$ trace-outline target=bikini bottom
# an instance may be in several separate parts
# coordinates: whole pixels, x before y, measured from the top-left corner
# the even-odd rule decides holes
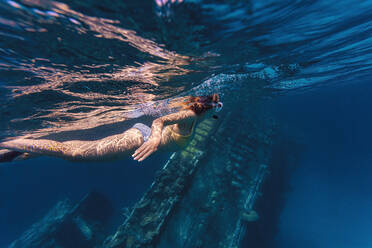
[[[148,126],[142,123],[137,123],[131,128],[135,128],[139,130],[144,138],[144,141],[147,141],[151,133],[151,128]]]

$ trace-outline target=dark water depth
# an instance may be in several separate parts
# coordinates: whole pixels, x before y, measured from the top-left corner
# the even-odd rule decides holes
[[[372,241],[369,232],[372,225],[370,209],[371,199],[371,187],[372,171],[370,166],[372,157],[370,147],[372,136],[370,129],[372,122],[370,112],[372,87],[371,89],[370,81],[366,80],[355,84],[342,87],[333,87],[294,96],[281,98],[276,101],[277,117],[285,123],[288,134],[296,136],[305,147],[300,164],[294,172],[291,182],[291,189],[287,196],[287,201],[281,215],[279,232],[276,243],[278,247],[369,247]]]

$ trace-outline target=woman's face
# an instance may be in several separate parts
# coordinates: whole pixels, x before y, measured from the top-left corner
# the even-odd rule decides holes
[[[215,109],[213,108],[206,110],[205,112],[198,116],[202,119],[207,119],[212,118],[217,119],[214,117],[212,117],[216,115]]]

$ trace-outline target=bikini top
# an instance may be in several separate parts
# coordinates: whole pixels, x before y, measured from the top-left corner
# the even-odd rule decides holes
[[[185,135],[182,135],[176,132],[171,128],[169,128],[171,135],[173,139],[176,143],[178,145],[181,147],[182,147],[186,146],[188,142],[190,137],[192,136],[194,129],[196,121],[194,120],[192,124],[191,130],[190,130],[189,134]]]

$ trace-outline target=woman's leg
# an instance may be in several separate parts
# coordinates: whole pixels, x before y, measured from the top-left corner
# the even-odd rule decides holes
[[[104,160],[127,155],[142,144],[144,141],[142,134],[138,129],[132,128],[121,134],[110,136],[100,140],[94,141],[72,141],[60,142],[43,139],[20,139],[12,140],[0,143],[0,148],[5,148],[13,151],[24,152],[41,155],[54,156],[64,158],[70,160]]]
[[[73,151],[72,155],[75,160],[108,160],[121,157],[127,156],[137,148],[144,143],[144,139],[139,129],[132,128],[119,135],[114,135],[95,141],[68,141],[63,143],[71,147],[73,147]]]
[[[0,143],[0,148],[5,148],[17,152],[21,153],[25,153],[55,156],[59,157],[68,156],[72,154],[72,148],[60,142],[50,140],[42,139],[16,139],[14,140],[7,141]]]

